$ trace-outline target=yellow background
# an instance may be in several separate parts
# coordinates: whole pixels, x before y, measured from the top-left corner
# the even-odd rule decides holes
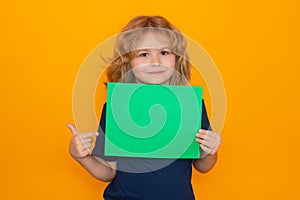
[[[222,132],[223,142],[219,154],[219,161],[213,170],[207,174],[193,173],[193,185],[197,199],[213,200],[218,199],[300,199],[299,188],[299,116],[299,36],[299,4],[297,0],[267,1],[251,0],[209,1],[188,0],[182,1],[78,1],[5,1],[0,4],[0,44],[1,140],[0,150],[1,154],[0,176],[1,180],[0,199],[101,199],[105,184],[94,179],[69,156],[68,146],[71,135],[64,123],[73,121],[72,112],[72,93],[74,81],[80,65],[91,50],[102,41],[119,31],[133,17],[140,14],[158,14],[164,16],[181,29],[181,31],[198,41],[209,53],[219,68],[225,85],[227,96],[227,112],[225,125]]]

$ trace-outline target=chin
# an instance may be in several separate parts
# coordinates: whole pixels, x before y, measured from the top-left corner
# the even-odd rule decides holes
[[[152,84],[169,84],[169,81],[150,81],[148,82],[145,83]]]
[[[152,84],[169,84],[170,80],[170,78],[168,77],[154,77],[153,76],[145,78],[143,82],[145,83]]]

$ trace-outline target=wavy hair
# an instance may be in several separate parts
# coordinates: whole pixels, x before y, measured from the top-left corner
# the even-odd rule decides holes
[[[117,37],[114,49],[114,52],[112,60],[108,66],[107,77],[109,82],[136,82],[131,68],[130,62],[135,54],[135,46],[140,38],[147,33],[150,32],[156,33],[163,36],[168,39],[171,45],[171,50],[175,57],[175,70],[170,80],[170,85],[184,85],[189,83],[191,74],[190,64],[188,60],[188,55],[186,49],[186,42],[183,36],[177,28],[173,25],[166,19],[160,16],[139,16],[134,18],[125,26],[121,32]]]

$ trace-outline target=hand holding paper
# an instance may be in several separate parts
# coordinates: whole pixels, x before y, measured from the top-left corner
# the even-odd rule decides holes
[[[196,140],[200,145],[201,149],[205,152],[201,157],[205,157],[207,154],[210,155],[214,155],[218,150],[221,144],[221,137],[219,134],[212,131],[211,131],[200,129],[198,133],[196,135]]]

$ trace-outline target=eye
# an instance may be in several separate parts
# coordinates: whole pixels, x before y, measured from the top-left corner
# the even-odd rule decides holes
[[[139,57],[145,57],[149,56],[149,53],[143,52],[145,53],[141,53],[140,52]]]
[[[168,51],[161,51],[161,53],[160,51],[161,55],[166,56],[164,55],[169,55],[171,53]]]

